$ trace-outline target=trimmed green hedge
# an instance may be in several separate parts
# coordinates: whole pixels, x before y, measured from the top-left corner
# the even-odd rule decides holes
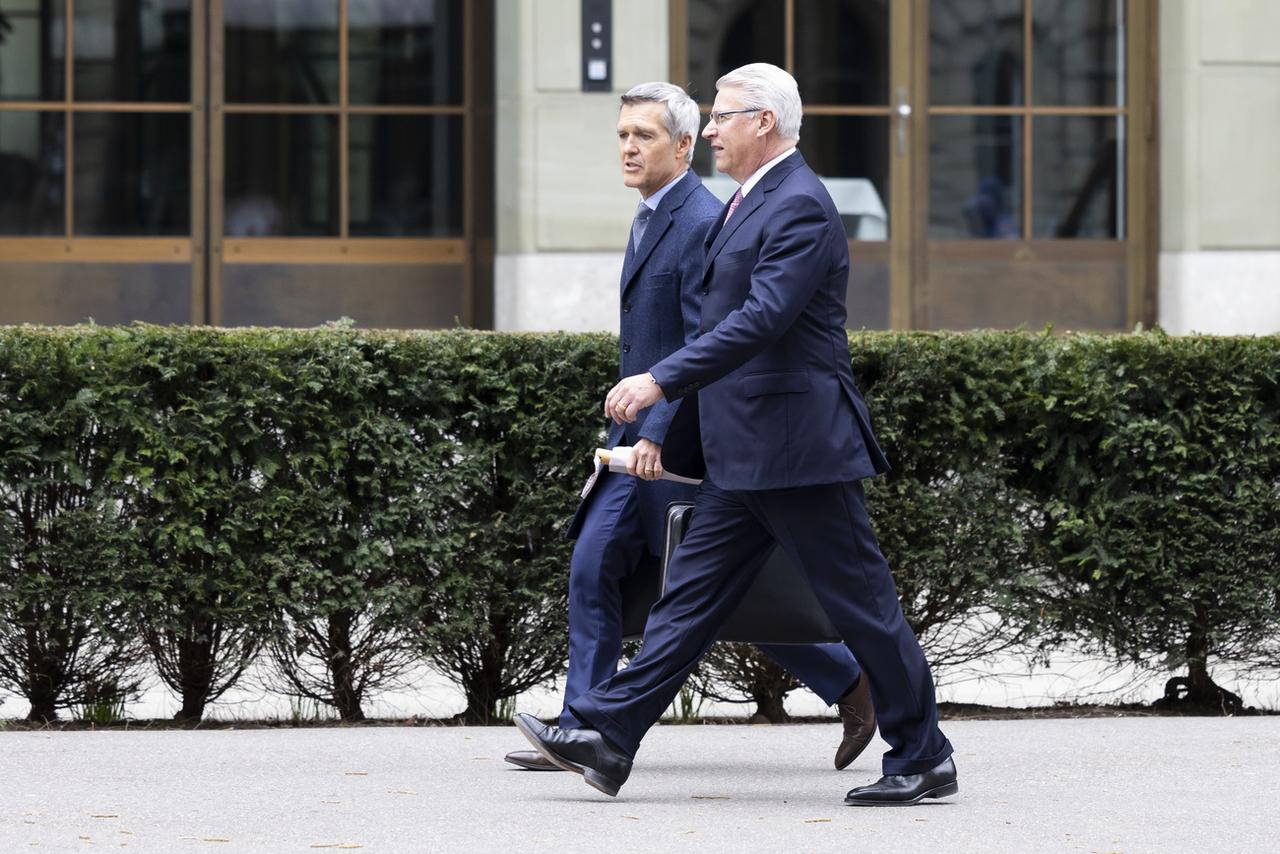
[[[466,693],[468,720],[488,720],[513,696],[558,675],[564,667],[566,575],[571,544],[561,536],[602,431],[598,406],[616,371],[616,339],[607,335],[365,332],[348,329],[229,331],[139,326],[0,329],[0,687],[29,698],[35,718],[134,686],[146,655],[194,719],[254,661],[271,662],[278,690],[332,705],[347,719],[359,719],[363,699],[422,661],[451,677]],[[1117,658],[1189,673],[1184,688],[1201,699],[1221,699],[1207,674],[1210,660],[1256,663],[1280,634],[1280,339],[1055,336],[1014,333],[853,333],[853,366],[895,470],[868,484],[871,509],[908,615],[937,667],[955,666],[1012,645],[1084,642]]]

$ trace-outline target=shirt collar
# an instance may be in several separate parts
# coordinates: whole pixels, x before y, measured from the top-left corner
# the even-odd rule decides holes
[[[772,168],[795,152],[796,148],[793,146],[784,152],[763,165],[744,182],[740,188],[742,196],[745,197],[764,176]]]
[[[653,211],[657,210],[658,206],[662,199],[671,189],[676,184],[687,174],[687,169],[646,199],[642,199],[643,203]]]

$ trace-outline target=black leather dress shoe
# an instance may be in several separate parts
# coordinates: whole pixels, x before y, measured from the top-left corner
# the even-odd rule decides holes
[[[949,757],[930,771],[913,775],[886,775],[875,783],[850,790],[847,794],[844,803],[853,806],[904,806],[917,804],[925,798],[941,798],[956,794],[958,790],[957,773],[953,760]]]
[[[874,735],[876,727],[875,712],[871,697],[868,679],[862,676],[852,691],[837,701],[837,708],[843,727],[843,737],[835,756],[834,763],[837,770],[843,769],[853,762],[866,748]]]
[[[610,796],[615,796],[628,777],[632,766],[632,760],[608,742],[600,732],[590,729],[565,729],[545,725],[530,715],[522,713],[515,716],[515,724],[542,756],[560,768],[582,774],[586,782],[594,788]]]
[[[561,771],[562,769],[552,763],[539,752],[531,750],[509,752],[503,759],[507,762],[527,770],[538,771]]]

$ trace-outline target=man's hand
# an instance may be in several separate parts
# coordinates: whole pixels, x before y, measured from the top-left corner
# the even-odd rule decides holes
[[[647,373],[624,378],[611,389],[606,398],[605,405],[605,415],[618,424],[635,422],[639,412],[662,399],[663,395],[662,390],[650,374]]]
[[[646,480],[659,480],[663,472],[661,464],[661,446],[646,439],[640,439],[632,448],[628,468],[630,474]]]

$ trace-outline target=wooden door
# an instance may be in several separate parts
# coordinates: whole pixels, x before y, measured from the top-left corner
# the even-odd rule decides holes
[[[1118,330],[1155,319],[1155,0],[672,0],[671,8],[671,79],[686,84],[706,112],[712,104],[716,77],[743,63],[768,60],[795,75],[806,106],[799,148],[842,209],[850,242],[849,325],[853,328],[945,329],[1039,327]],[[733,192],[732,181],[716,175],[705,149],[695,155],[695,170],[725,199]]]
[[[1140,0],[915,0],[912,11],[913,95],[911,326],[926,329],[1033,328],[1121,330],[1154,320],[1155,181],[1153,66],[1154,3]]]
[[[292,0],[274,3],[253,0],[25,0],[0,3],[0,323],[153,322],[307,326],[348,316],[363,326],[428,327],[492,324],[494,0]]]

